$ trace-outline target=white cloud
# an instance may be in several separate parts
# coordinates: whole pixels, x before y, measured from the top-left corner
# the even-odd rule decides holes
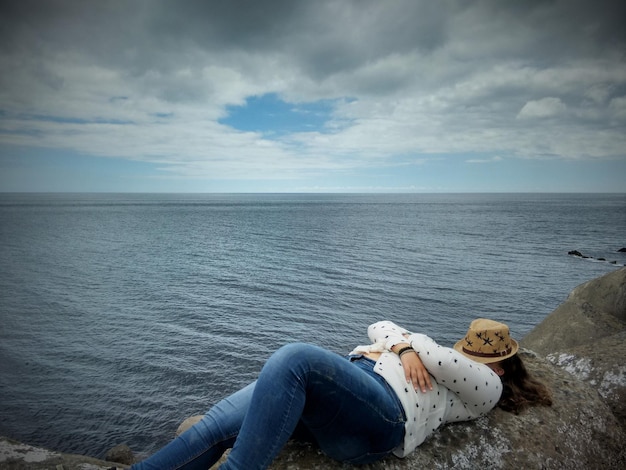
[[[480,164],[485,163],[490,163],[499,162],[503,160],[502,157],[498,156],[493,156],[495,157],[484,159],[470,159],[466,160],[466,163],[476,163]]]
[[[528,101],[522,108],[518,114],[517,117],[521,119],[539,119],[553,117],[563,114],[566,110],[566,106],[559,98],[551,97],[547,97],[539,100]]]

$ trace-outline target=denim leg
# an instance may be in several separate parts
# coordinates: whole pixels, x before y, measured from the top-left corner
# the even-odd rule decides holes
[[[331,397],[332,402],[328,403],[325,393],[319,394],[311,394],[302,419],[324,452],[334,459],[355,464],[364,464],[377,461],[388,455],[403,441],[405,432],[405,417],[403,408],[395,392],[383,377],[374,372],[375,361],[363,359],[351,364],[354,368],[350,369],[354,376],[349,382],[345,383],[338,393]],[[359,375],[354,369],[364,372]],[[326,412],[319,414],[320,408]]]
[[[367,463],[377,460],[390,453],[402,440],[404,433],[404,418],[402,409],[394,393],[382,379],[372,370],[368,371],[338,355],[318,347],[306,344],[291,344],[280,349],[269,359],[261,372],[253,393],[251,404],[233,448],[220,470],[243,470],[266,469],[278,454],[300,421],[306,426],[326,453],[336,459],[353,463]]]
[[[201,469],[205,470],[218,461],[227,448],[231,448],[239,432],[241,425],[248,410],[255,385],[253,383],[219,402],[209,410],[203,419],[147,459],[131,467],[134,470],[148,470]]]

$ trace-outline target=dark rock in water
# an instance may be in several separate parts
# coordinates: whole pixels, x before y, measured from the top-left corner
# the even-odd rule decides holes
[[[580,251],[576,250],[572,250],[568,252],[568,255],[570,255],[578,257],[585,259],[595,259],[591,256],[588,256],[581,253]],[[597,257],[599,258],[594,258],[598,261],[608,262],[606,261],[608,260],[604,257]],[[621,248],[623,249],[618,250],[618,252],[622,252],[622,251],[626,252],[626,248]],[[613,260],[614,261],[608,261],[612,264],[617,264],[617,261]]]
[[[569,255],[575,256],[587,259],[589,256],[584,255],[580,252],[577,250],[571,250],[573,251],[569,251],[568,254]]]

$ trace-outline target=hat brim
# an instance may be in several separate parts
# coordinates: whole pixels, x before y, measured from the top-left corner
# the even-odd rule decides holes
[[[457,342],[452,348],[462,354],[466,357],[476,362],[486,364],[499,362],[504,360],[513,356],[518,353],[519,347],[517,341],[511,338],[511,352],[506,355],[494,357],[484,357],[476,356],[466,353],[463,349],[464,339]]]

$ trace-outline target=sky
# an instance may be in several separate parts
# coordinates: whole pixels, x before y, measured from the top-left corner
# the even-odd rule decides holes
[[[602,0],[456,0],[124,0],[3,0],[0,6],[0,192],[626,192],[626,2]]]

